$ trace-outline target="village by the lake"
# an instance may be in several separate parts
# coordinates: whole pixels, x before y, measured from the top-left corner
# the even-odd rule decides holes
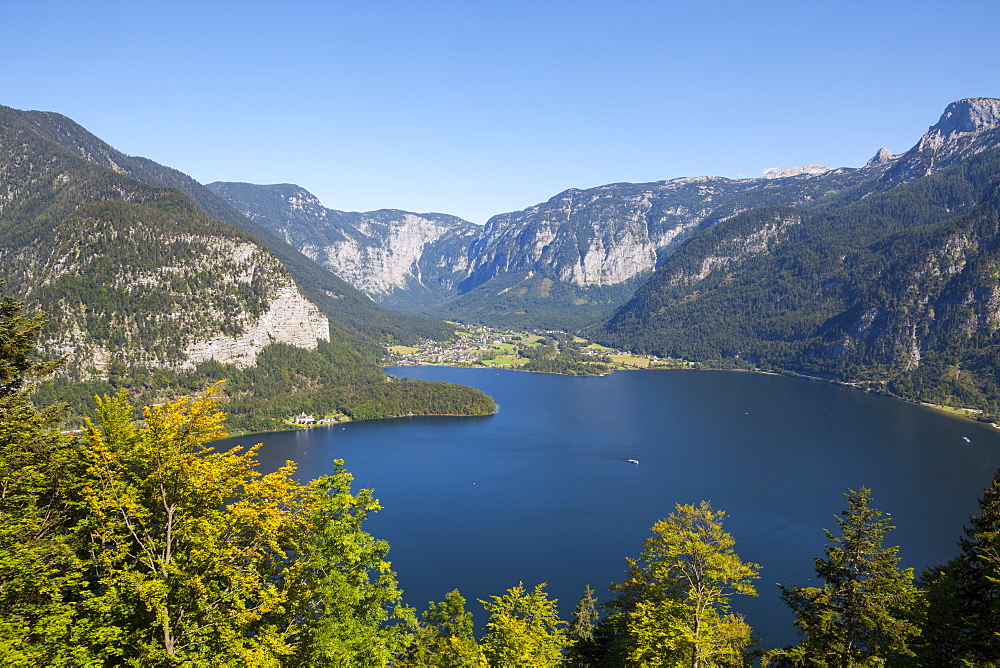
[[[453,322],[458,327],[455,339],[442,341],[425,339],[412,346],[398,345],[389,347],[385,367],[424,365],[506,369],[574,375],[602,375],[613,371],[661,368],[688,368],[696,365],[686,361],[647,355],[639,355],[601,345],[560,330],[544,330],[522,331],[484,326],[465,327]],[[352,420],[347,415],[339,413],[316,417],[303,412],[286,419],[285,424],[291,428],[304,428],[329,425]]]
[[[609,371],[629,369],[668,368],[687,367],[689,363],[647,355],[639,355],[607,347],[559,330],[536,330],[529,332],[502,329],[485,326],[458,330],[456,339],[449,341],[422,340],[418,346],[392,346],[388,348],[391,366],[436,365],[514,369],[523,369],[535,356],[525,356],[535,352],[555,358],[564,351],[559,342],[569,341],[583,355],[609,367]]]

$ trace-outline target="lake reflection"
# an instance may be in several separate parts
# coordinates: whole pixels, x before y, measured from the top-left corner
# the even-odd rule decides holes
[[[791,614],[780,600],[775,583],[811,585],[813,557],[822,555],[825,528],[835,529],[834,516],[847,506],[842,493],[865,485],[873,490],[874,506],[891,514],[897,526],[886,543],[901,546],[902,565],[919,568],[954,557],[961,529],[1000,464],[1000,432],[912,405],[824,383],[748,373],[676,371],[638,371],[583,378],[506,371],[429,367],[390,368],[394,375],[467,384],[491,394],[500,406],[498,415],[479,418],[415,418],[368,422],[251,437],[264,442],[261,461],[269,471],[289,459],[299,462],[301,479],[329,473],[334,458],[343,458],[358,487],[372,487],[385,507],[365,527],[392,545],[390,556],[409,604],[421,609],[457,586],[481,625],[486,620],[476,599],[500,594],[521,580],[529,587],[545,581],[567,620],[587,583],[604,596],[607,584],[623,577],[626,556],[636,556],[652,524],[672,512],[675,503],[697,503],[704,498],[730,515],[724,526],[735,536],[740,557],[763,565],[758,598],[736,597],[734,603],[769,647],[795,641]]]

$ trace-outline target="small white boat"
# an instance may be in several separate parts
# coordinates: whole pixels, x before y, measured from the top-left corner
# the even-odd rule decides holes
[[[639,463],[639,461],[635,459],[628,459],[628,462],[633,464],[638,465]]]
[[[961,438],[967,443],[971,443],[971,441],[968,437],[964,436]]]

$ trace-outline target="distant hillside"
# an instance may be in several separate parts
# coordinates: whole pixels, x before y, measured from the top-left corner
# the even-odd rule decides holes
[[[859,383],[912,399],[982,408],[1000,415],[1000,319],[997,314],[1000,301],[1000,185],[1000,100],[974,99],[954,103],[911,151],[894,157],[863,199],[831,193],[821,207],[761,207],[730,218],[688,239],[611,319],[589,332],[603,342],[641,351],[728,365],[785,369]]]
[[[409,413],[440,412],[442,404],[487,413],[492,402],[478,391],[435,384],[390,383],[378,363],[385,349],[358,334],[416,336],[416,331],[401,329],[401,322],[426,323],[422,318],[399,319],[319,268],[325,286],[342,288],[324,295],[334,317],[330,319],[300,291],[292,274],[271,250],[251,234],[210,216],[179,189],[149,185],[126,174],[118,162],[102,166],[89,148],[68,149],[48,137],[54,128],[76,127],[59,116],[0,108],[0,280],[7,282],[4,291],[49,316],[39,344],[42,353],[66,357],[61,370],[36,393],[42,401],[69,400],[75,413],[86,412],[94,394],[124,389],[148,405],[225,379],[235,428],[273,428],[281,417],[302,410],[385,416],[403,404]],[[370,316],[372,323],[346,331],[329,325],[336,318],[347,323]],[[429,331],[449,331],[432,323]]]
[[[279,236],[243,215],[210,190],[187,175],[146,158],[124,155],[70,119],[56,112],[15,112],[39,135],[50,140],[87,161],[153,186],[179,188],[211,217],[231,224],[260,240],[279,258],[304,294],[330,318],[332,326],[367,339],[411,342],[418,338],[447,338],[453,334],[453,328],[438,320],[415,316],[380,308],[361,292],[295,250]]]

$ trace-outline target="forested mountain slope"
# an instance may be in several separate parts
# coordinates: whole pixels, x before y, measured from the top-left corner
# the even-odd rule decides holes
[[[976,126],[949,112],[912,151],[897,157],[883,178],[907,182],[847,205],[828,205],[816,210],[786,207],[761,207],[725,220],[685,242],[611,319],[590,333],[601,341],[641,351],[728,365],[784,369],[860,383],[914,399],[1000,411],[1000,314],[1000,225],[998,221],[1000,148],[996,148],[999,116],[979,115]],[[966,111],[998,110],[998,100],[966,107]]]
[[[301,291],[329,317],[333,327],[369,339],[409,342],[421,337],[444,338],[453,333],[453,328],[438,320],[401,313],[380,308],[361,292],[292,248],[283,238],[243,215],[210,190],[187,175],[146,158],[124,155],[70,119],[57,113],[7,110],[7,114],[15,114],[40,136],[48,139],[87,161],[153,186],[179,188],[211,217],[229,223],[259,239],[276,255],[291,274]]]
[[[267,428],[279,425],[282,417],[301,410],[319,413],[339,412],[356,417],[373,417],[422,412],[490,412],[493,403],[480,392],[452,385],[390,382],[378,364],[385,350],[373,340],[330,326],[330,318],[302,294],[289,270],[262,242],[243,230],[213,218],[177,188],[152,186],[65,148],[37,130],[39,114],[0,108],[0,277],[6,293],[49,315],[40,343],[41,353],[66,357],[57,375],[37,391],[39,401],[68,400],[76,411],[86,411],[95,393],[125,389],[141,401],[155,403],[224,379],[236,428]],[[345,291],[326,295],[330,304],[348,303],[349,318],[377,318],[386,311],[330,275]],[[417,335],[390,320],[388,330],[375,321],[367,333]],[[349,310],[360,303],[368,310]]]

